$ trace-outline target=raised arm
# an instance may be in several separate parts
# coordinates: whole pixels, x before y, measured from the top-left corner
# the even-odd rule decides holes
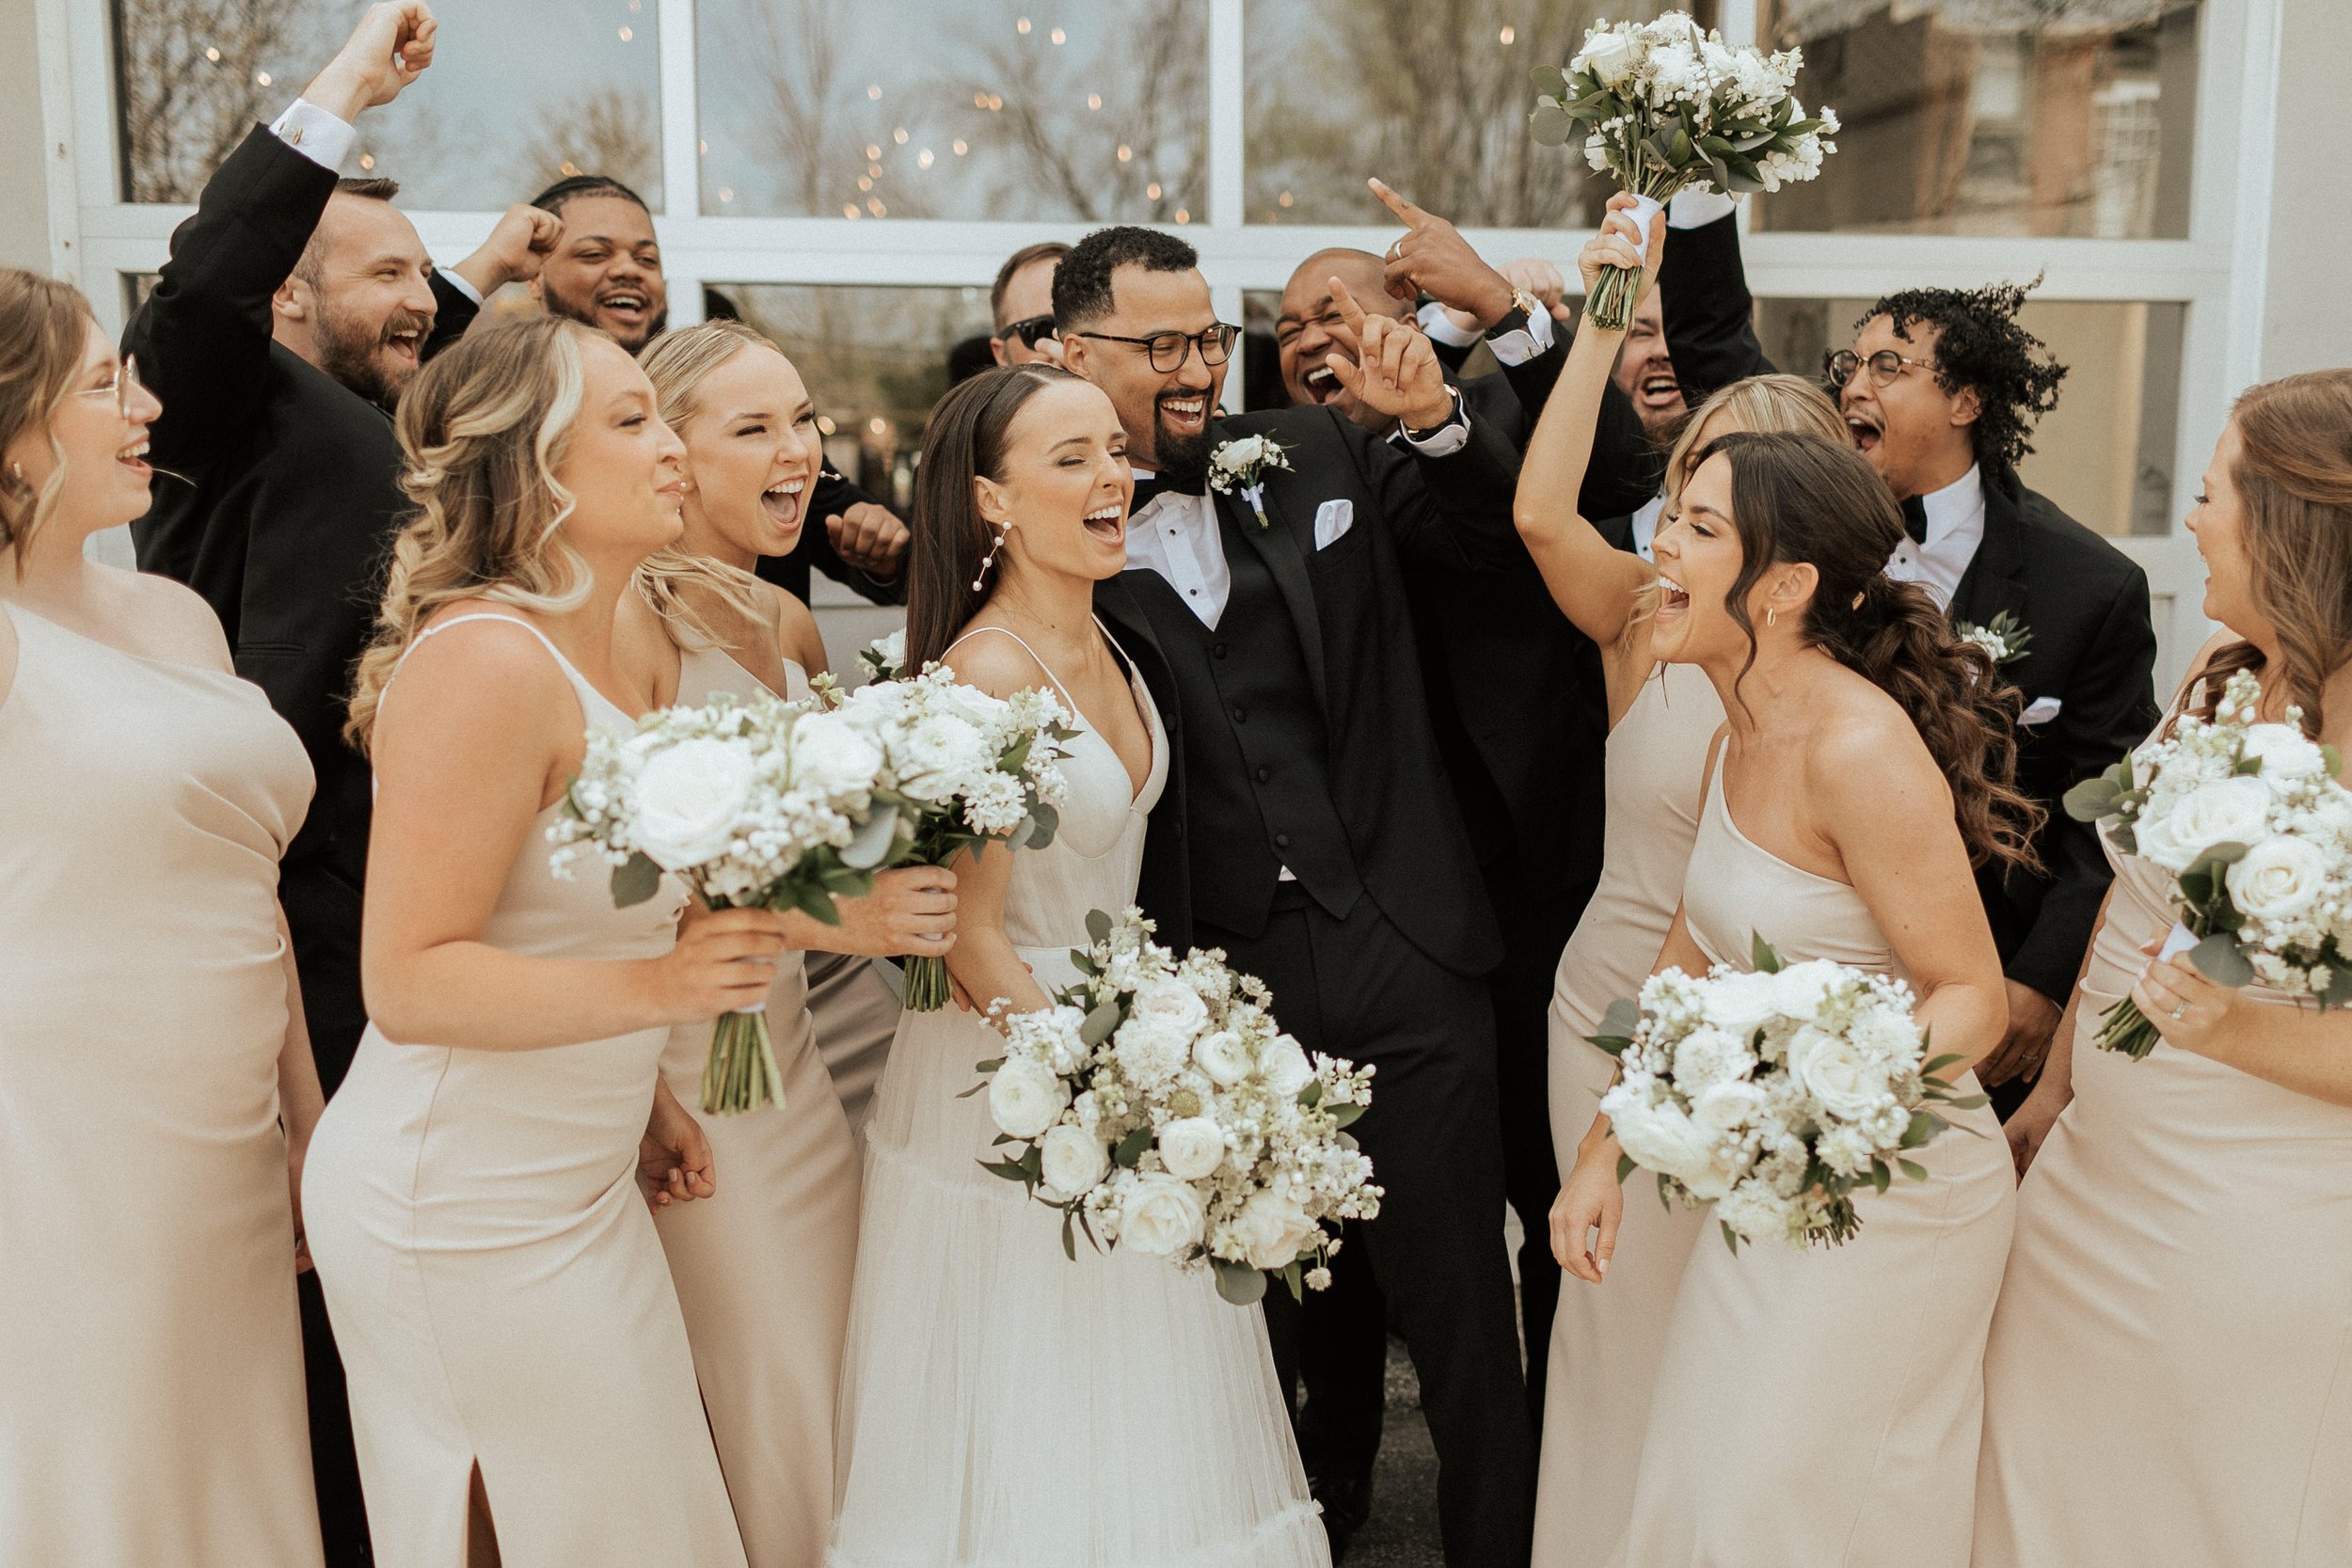
[[[1688,405],[1693,409],[1721,386],[1775,370],[1753,327],[1754,300],[1745,278],[1736,214],[1726,208],[1710,221],[1677,227],[1694,203],[1724,201],[1708,192],[1687,192],[1677,197],[1668,216],[1667,239],[1656,270],[1661,293],[1661,317],[1669,355]]]
[[[1596,429],[1623,333],[1606,330],[1587,320],[1573,340],[1558,390],[1549,400],[1530,441],[1518,480],[1513,520],[1556,603],[1579,629],[1604,649],[1616,649],[1633,628],[1635,596],[1656,575],[1650,563],[1606,542],[1579,509],[1578,501],[1594,449]],[[1620,215],[1631,199],[1614,198],[1602,232],[1587,245],[1581,261],[1588,294],[1602,264],[1630,265],[1639,259],[1631,216]]]

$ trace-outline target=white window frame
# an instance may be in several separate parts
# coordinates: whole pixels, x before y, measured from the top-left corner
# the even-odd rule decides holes
[[[1745,247],[1751,283],[1758,297],[1871,297],[1908,285],[1972,286],[2045,269],[2038,298],[2054,301],[2181,302],[2185,308],[2171,515],[2185,515],[2232,396],[2259,376],[2283,0],[2203,0],[2189,235],[2176,240],[2032,239],[1974,236],[1757,232]],[[1078,238],[1081,224],[717,216],[701,211],[694,0],[658,0],[665,212],[657,221],[677,324],[698,318],[705,282],[987,287],[1005,255],[1041,237]],[[119,201],[108,0],[36,0],[56,271],[84,287],[111,328],[119,329],[123,275],[152,271],[163,260],[169,232],[192,209]],[[1327,245],[1383,249],[1393,230],[1375,226],[1251,225],[1245,221],[1244,0],[1209,0],[1209,192],[1203,218],[1177,230],[1199,248],[1219,315],[1240,321],[1244,291],[1280,289],[1298,258]],[[2192,543],[2176,525],[2170,534],[2117,540],[2150,574],[2169,676],[2206,634],[2194,589],[2202,578]],[[1548,255],[1567,270],[1589,231],[1474,229],[1468,238],[1488,255]],[[486,234],[497,214],[421,210],[411,214],[432,253],[445,260],[460,257]],[[1757,0],[1723,0],[1724,31],[1735,40],[1755,35]]]

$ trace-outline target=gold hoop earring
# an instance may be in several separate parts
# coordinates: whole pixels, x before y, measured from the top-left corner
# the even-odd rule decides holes
[[[985,578],[993,562],[1003,548],[1012,523],[1008,519],[998,525],[995,538],[980,564],[971,586],[974,592],[983,591]]]
[[[1776,626],[1776,609],[1768,607],[1767,622],[1768,627]]]

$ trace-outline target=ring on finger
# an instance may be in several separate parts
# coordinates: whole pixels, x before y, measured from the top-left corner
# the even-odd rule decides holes
[[[2183,1020],[2188,1005],[2185,1002],[2174,1006],[2168,1015],[2170,1021],[2177,1022]]]

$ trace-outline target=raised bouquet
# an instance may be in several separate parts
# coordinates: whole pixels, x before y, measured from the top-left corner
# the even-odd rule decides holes
[[[1656,1172],[1661,1201],[1713,1204],[1727,1245],[1773,1238],[1796,1246],[1843,1243],[1861,1227],[1852,1195],[1867,1186],[1883,1194],[1897,1174],[1924,1180],[1927,1170],[1908,1156],[1949,1126],[1930,1105],[1969,1109],[1985,1103],[1983,1095],[1961,1096],[1935,1073],[1962,1060],[1956,1054],[1929,1059],[1905,982],[1823,959],[1786,964],[1759,935],[1749,972],[1720,964],[1699,978],[1672,968],[1648,978],[1638,999],[1613,1006],[1594,1043],[1620,1058],[1621,1077],[1600,1101],[1622,1149],[1620,1180],[1637,1165]]]
[[[919,675],[875,680],[840,699],[835,714],[876,747],[881,761],[871,798],[876,817],[888,823],[889,847],[879,865],[944,864],[963,849],[982,851],[989,843],[1041,848],[1053,841],[1069,787],[1059,764],[1076,733],[1062,704],[1048,690],[1024,689],[1004,700],[956,680],[952,671],[933,661]],[[905,959],[903,1002],[910,1010],[937,1010],[950,1000],[949,974],[941,957],[915,957]]]
[[[2110,843],[2172,872],[2179,916],[2161,956],[2185,951],[2207,978],[2233,987],[2257,981],[2324,1006],[2352,1003],[2352,794],[2335,780],[2342,762],[2334,751],[2305,736],[2296,707],[2280,723],[2256,722],[2262,689],[2253,673],[2241,670],[2229,678],[2212,721],[2188,714],[2109,770],[2069,790],[2063,805],[2075,819],[2101,823]],[[2098,1044],[2140,1059],[2159,1042],[2154,1027],[2127,994],[2104,1013]]]
[[[562,817],[548,830],[554,874],[569,879],[586,859],[607,863],[615,907],[628,907],[653,897],[663,872],[675,873],[707,908],[799,909],[828,924],[839,923],[834,898],[865,895],[894,847],[895,816],[872,810],[883,752],[859,726],[809,702],[787,703],[763,693],[747,705],[723,692],[702,706],[674,706],[644,715],[632,736],[591,726],[581,768],[566,792]],[[702,1084],[701,1107],[710,1114],[732,1114],[780,1101],[780,1079],[762,1004],[716,1019]]]
[[[1540,145],[1563,146],[1581,136],[1585,158],[1593,171],[1611,174],[1639,200],[1633,214],[1646,237],[1651,215],[1683,188],[1708,184],[1732,197],[1815,178],[1840,125],[1832,110],[1808,118],[1793,91],[1803,51],[1765,52],[1753,46],[1732,46],[1679,10],[1645,23],[1596,23],[1565,68],[1540,67],[1532,73],[1539,96],[1531,119],[1531,135]],[[1641,293],[1641,269],[1605,268],[1585,309],[1597,323],[1613,331],[1629,327]]]
[[[1071,955],[1082,976],[1048,1008],[1005,1015],[1005,1055],[981,1064],[998,1158],[983,1164],[1062,1213],[1063,1250],[1074,1259],[1076,1227],[1102,1250],[1124,1244],[1188,1270],[1213,1269],[1220,1295],[1238,1306],[1260,1301],[1272,1275],[1293,1291],[1328,1287],[1327,1259],[1342,1242],[1324,1223],[1376,1217],[1382,1194],[1370,1161],[1345,1131],[1370,1104],[1372,1068],[1309,1053],[1276,1024],[1266,986],[1229,967],[1218,950],[1194,950],[1181,959],[1149,939],[1153,927],[1132,909],[1118,923],[1098,910],[1087,917],[1092,944]]]

